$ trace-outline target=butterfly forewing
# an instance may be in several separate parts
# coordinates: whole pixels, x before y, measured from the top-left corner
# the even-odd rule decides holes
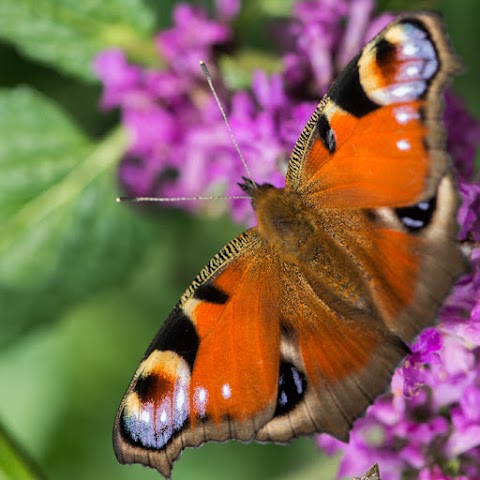
[[[251,440],[255,434],[273,415],[277,396],[280,338],[278,317],[279,293],[272,270],[275,264],[261,255],[259,241],[254,230],[250,230],[226,246],[201,273],[186,292],[147,351],[118,411],[114,435],[117,458],[124,463],[143,463],[155,468],[168,478],[174,461],[185,446],[197,446],[208,440],[224,441],[230,439]]]
[[[300,192],[314,196],[322,207],[364,208],[411,205],[433,196],[441,179],[449,168],[441,119],[443,108],[442,95],[446,82],[460,65],[449,44],[440,20],[434,13],[424,14],[409,14],[401,16],[370,42],[365,48],[344,70],[319,105],[294,149],[287,176],[287,185]]]

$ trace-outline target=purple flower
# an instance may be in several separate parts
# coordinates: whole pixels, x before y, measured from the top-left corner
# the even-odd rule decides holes
[[[303,88],[306,84],[314,97],[318,97],[326,91],[335,77],[372,37],[390,22],[393,16],[386,14],[372,20],[371,16],[375,5],[374,0],[306,0],[295,3],[289,32],[293,39],[292,50],[284,56],[284,75],[290,88]]]
[[[468,385],[463,391],[460,399],[457,405],[451,409],[451,417],[455,430],[448,440],[446,447],[448,454],[452,456],[457,456],[467,452],[480,444],[480,409],[478,408],[480,404],[480,386],[472,385]]]
[[[437,352],[442,348],[442,338],[439,332],[434,328],[430,328],[423,331],[412,348],[412,353],[404,362],[402,367],[404,384],[403,388],[403,392],[406,397],[411,397],[418,394],[419,390],[425,383],[429,373],[425,366],[427,363],[432,364],[437,364],[439,360]]]
[[[391,385],[391,394],[379,397],[367,411],[366,416],[355,423],[348,446],[325,435],[318,436],[318,444],[332,454],[342,450],[344,454],[340,465],[339,476],[358,474],[365,464],[379,462],[383,480],[390,480],[402,478],[442,478],[446,479],[471,478],[480,478],[480,351],[480,247],[471,253],[472,271],[458,282],[440,314],[440,324],[436,327],[425,330],[412,347],[412,353],[394,375]],[[370,432],[377,432],[375,443]]]
[[[128,64],[123,52],[119,50],[108,50],[99,54],[96,58],[93,66],[96,74],[106,86],[102,97],[101,104],[104,109],[108,109],[122,105],[134,100],[136,93],[141,93],[140,86],[140,82],[142,75],[142,71],[140,67]]]
[[[132,142],[119,169],[120,182],[127,194],[133,196],[150,196],[183,197],[214,194],[221,194],[225,176],[221,176],[221,168],[225,169],[237,159],[233,154],[234,149],[199,65],[201,59],[211,64],[212,72],[215,74],[214,47],[231,41],[232,33],[227,21],[238,11],[239,2],[235,0],[218,1],[218,20],[208,18],[205,10],[185,4],[179,4],[173,12],[174,26],[160,33],[156,40],[159,51],[165,66],[163,70],[143,69],[128,63],[120,51],[106,51],[96,58],[94,69],[105,85],[101,104],[105,108],[120,107],[123,122],[131,133]],[[183,208],[200,208],[201,202],[182,203]]]
[[[181,4],[174,11],[175,26],[159,34],[156,40],[167,67],[162,71],[143,70],[135,66],[130,66],[120,52],[106,52],[98,57],[95,64],[96,71],[105,84],[103,107],[120,106],[122,113],[122,120],[131,133],[132,143],[119,169],[120,182],[127,194],[133,196],[191,197],[202,195],[244,195],[236,184],[246,172],[239,158],[198,64],[200,58],[211,61],[209,66],[214,75],[216,70],[213,46],[231,40],[231,32],[228,25],[208,18],[204,10]],[[276,74],[270,77],[259,71],[253,75],[251,91],[240,91],[226,96],[224,86],[217,82],[217,89],[222,92],[230,123],[242,152],[256,181],[283,186],[289,155],[300,132],[315,107],[315,102],[293,102],[286,94],[282,77]],[[231,200],[232,212],[235,220],[250,223],[253,219],[250,203],[244,200]],[[219,15],[222,19],[228,18],[238,10],[238,2],[220,2],[222,10]],[[219,204],[196,202],[181,203],[182,208],[218,208]],[[109,71],[113,63],[114,73]]]
[[[157,46],[162,57],[173,71],[179,74],[196,77],[200,76],[199,59],[209,63],[212,58],[212,46],[228,42],[231,37],[231,32],[229,27],[217,21],[209,19],[205,10],[188,4],[180,3],[175,8],[173,13],[174,27],[160,33],[157,38]]]
[[[240,9],[240,0],[216,0],[216,10],[219,17],[222,21],[227,21],[232,19],[239,13]]]
[[[426,468],[422,469],[419,473],[418,480],[453,480],[453,477],[443,474],[440,468],[436,465],[431,468]],[[467,476],[455,476],[455,480],[468,480]]]
[[[480,123],[469,114],[460,98],[448,91],[445,97],[446,102],[445,109],[444,118],[447,134],[447,148],[455,164],[457,172],[457,176],[460,181],[467,180],[471,180],[474,170],[474,163],[475,153],[480,142]]]
[[[469,234],[475,241],[480,242],[480,184],[464,181],[459,183],[459,187],[463,201],[458,216],[461,227],[459,234],[459,238],[462,240],[466,240]]]

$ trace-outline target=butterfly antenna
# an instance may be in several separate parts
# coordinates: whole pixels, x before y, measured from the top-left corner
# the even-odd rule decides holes
[[[207,196],[185,197],[171,197],[167,198],[163,197],[134,197],[123,196],[115,198],[117,202],[129,202],[133,203],[140,202],[176,202],[187,201],[210,200],[218,200],[241,199],[251,199],[251,196]]]
[[[239,147],[235,137],[228,121],[225,111],[214,87],[210,73],[204,61],[200,61],[200,66],[205,77],[208,83],[210,89],[213,95],[221,113],[228,131],[231,139],[239,156],[246,171],[255,189],[258,187],[255,182],[245,159]]]

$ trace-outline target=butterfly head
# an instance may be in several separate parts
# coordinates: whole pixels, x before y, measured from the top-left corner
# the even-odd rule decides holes
[[[251,197],[254,198],[258,192],[262,190],[271,188],[275,188],[274,186],[268,183],[262,184],[260,185],[256,183],[251,179],[242,176],[243,182],[239,182],[238,185],[241,189]]]
[[[268,183],[260,184],[255,183],[252,179],[242,176],[243,182],[237,184],[244,192],[252,198],[252,205],[255,211],[257,208],[257,199],[263,195],[268,190],[277,190],[274,186]]]

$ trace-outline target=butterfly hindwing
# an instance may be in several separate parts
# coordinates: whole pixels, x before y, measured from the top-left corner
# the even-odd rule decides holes
[[[383,328],[376,328],[365,318],[363,322],[357,317],[349,322],[332,312],[328,314],[323,313],[314,319],[323,333],[304,329],[299,332],[283,332],[281,350],[282,354],[277,408],[273,417],[256,435],[256,440],[265,441],[285,442],[296,436],[312,434],[316,432],[326,432],[344,441],[348,440],[350,430],[355,419],[362,414],[373,401],[377,395],[383,392],[395,366],[410,351],[400,339]]]

